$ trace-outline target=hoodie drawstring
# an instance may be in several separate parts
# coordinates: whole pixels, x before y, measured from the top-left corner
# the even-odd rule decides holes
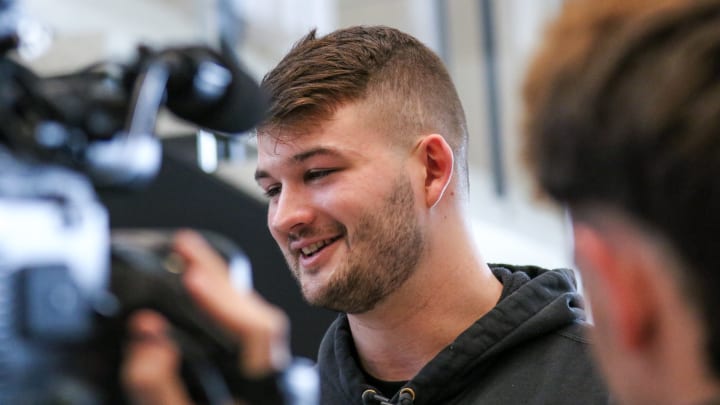
[[[398,400],[398,405],[413,405],[414,403],[415,396],[415,392],[410,388],[405,387],[400,390],[400,394]]]
[[[364,405],[393,405],[389,401],[389,399],[379,394],[375,390],[371,389],[367,389],[363,392],[361,397]]]
[[[378,393],[373,389],[366,389],[362,394],[363,405],[393,405],[388,398],[383,396]],[[396,405],[414,405],[415,393],[411,388],[406,387],[401,389],[399,394],[398,401]]]

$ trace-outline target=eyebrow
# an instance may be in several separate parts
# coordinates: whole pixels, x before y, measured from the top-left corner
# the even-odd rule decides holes
[[[294,163],[301,163],[313,157],[318,156],[339,156],[341,155],[339,151],[335,149],[324,147],[317,147],[312,149],[299,153],[293,156],[289,159]],[[256,181],[266,178],[271,177],[267,171],[261,170],[256,170],[254,177]]]

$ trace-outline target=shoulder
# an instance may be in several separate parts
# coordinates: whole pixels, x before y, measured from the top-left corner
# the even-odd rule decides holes
[[[568,399],[572,402],[582,398],[584,403],[607,403],[607,388],[591,354],[590,340],[587,333],[590,326],[582,321],[577,321],[547,334],[538,336],[534,339],[526,342],[518,347],[508,367],[515,367],[516,381],[524,381],[523,388],[529,392],[533,392],[533,397],[546,399],[543,403],[567,403]]]
[[[489,368],[476,373],[475,382],[462,403],[513,403],[536,404],[605,404],[609,403],[609,394],[605,383],[591,356],[589,340],[586,333],[589,326],[583,322],[578,321],[525,342],[497,356]]]

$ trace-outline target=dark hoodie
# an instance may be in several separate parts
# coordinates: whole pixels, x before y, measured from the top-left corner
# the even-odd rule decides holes
[[[369,383],[358,361],[347,318],[344,314],[339,316],[330,327],[321,343],[318,362],[322,389],[322,404],[333,405],[343,404],[378,405],[385,403],[380,399],[362,399],[363,392],[370,388],[387,397],[392,404],[432,405],[443,404],[584,404],[605,404],[609,402],[606,387],[594,368],[588,352],[588,343],[583,333],[585,325],[581,296],[577,293],[572,270],[546,270],[531,266],[517,267],[502,265],[491,265],[493,272],[503,285],[503,292],[497,305],[460,335],[421,369],[415,377],[403,385],[415,392],[414,400],[402,399],[399,392],[384,392]]]

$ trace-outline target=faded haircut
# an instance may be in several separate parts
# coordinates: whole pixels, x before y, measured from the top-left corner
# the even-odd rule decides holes
[[[462,184],[467,188],[467,130],[464,112],[449,73],[438,56],[415,38],[396,29],[383,26],[357,26],[338,30],[321,37],[313,30],[295,44],[286,56],[264,78],[261,85],[270,97],[269,117],[258,127],[258,136],[275,136],[289,132],[295,135],[302,129],[307,130],[323,124],[342,106],[351,103],[362,103],[371,113],[372,119],[370,124],[394,142],[410,145],[420,136],[435,133],[441,134],[451,146],[455,156],[455,169]]]

